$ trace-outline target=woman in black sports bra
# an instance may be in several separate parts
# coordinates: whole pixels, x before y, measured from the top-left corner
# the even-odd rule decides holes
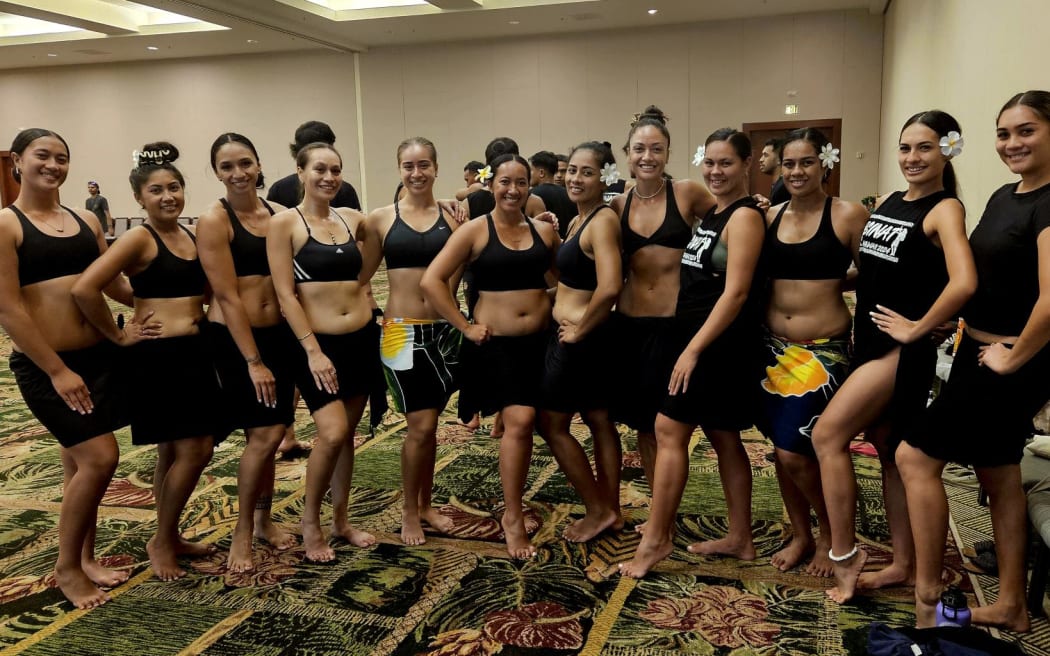
[[[492,188],[496,205],[491,214],[460,227],[425,272],[420,284],[427,302],[442,316],[479,347],[476,370],[465,372],[462,383],[469,385],[483,414],[502,410],[506,430],[500,442],[500,472],[506,510],[501,522],[505,533],[508,551],[513,558],[530,558],[536,553],[525,530],[522,497],[532,449],[532,439],[551,305],[548,289],[553,278],[551,270],[559,238],[551,225],[526,218],[523,211],[529,192],[530,169],[527,161],[517,155],[503,155],[492,161]],[[474,314],[475,323],[469,323],[461,313],[449,285],[457,271],[470,263],[480,295]]]
[[[638,447],[646,477],[651,486],[656,444],[654,422],[666,393],[668,379],[678,353],[671,347],[675,306],[679,285],[681,257],[696,223],[716,202],[701,183],[687,179],[672,181],[664,174],[670,151],[670,135],[666,125],[668,118],[658,107],[650,106],[632,123],[625,148],[636,184],[631,191],[612,200],[610,206],[621,218],[625,281],[614,318],[619,350],[619,384],[613,419],[638,431]]]
[[[566,175],[566,190],[580,212],[567,227],[568,238],[560,245],[556,260],[560,276],[552,314],[558,330],[552,330],[548,341],[539,417],[539,430],[586,507],[586,515],[564,529],[564,537],[571,542],[587,542],[606,529],[623,525],[619,502],[621,459],[621,439],[610,417],[614,345],[611,340],[608,320],[623,283],[619,223],[616,213],[603,203],[603,195],[616,163],[608,143],[586,142],[572,150]],[[570,431],[571,418],[578,411],[592,433],[596,475],[592,471],[586,453]]]
[[[817,421],[812,433],[831,530],[831,548],[828,555],[833,562],[836,586],[826,591],[829,597],[841,604],[851,598],[857,588],[907,584],[914,579],[914,552],[903,485],[893,457],[897,447],[926,409],[936,362],[936,344],[930,332],[955,316],[977,287],[977,274],[965,231],[965,211],[957,196],[950,154],[942,154],[939,139],[961,131],[956,120],[944,112],[934,110],[913,115],[904,125],[899,138],[898,163],[908,185],[906,192],[895,192],[881,199],[865,225],[860,243],[852,371]],[[848,443],[861,431],[878,452],[882,468],[883,492],[894,553],[894,565],[859,579],[868,553],[858,548],[855,537],[856,485]]]
[[[199,325],[204,319],[203,303],[206,293],[206,279],[198,258],[194,234],[178,221],[184,206],[184,178],[173,163],[179,152],[172,144],[162,142],[146,145],[129,177],[135,197],[148,215],[143,225],[128,230],[85,272],[73,287],[73,294],[88,320],[115,343],[120,343],[123,337],[102,297],[102,290],[125,273],[134,293],[134,316],[138,322],[149,316],[163,324],[162,338],[130,346],[125,366],[133,444],[157,444],[157,461],[154,477],[154,494],[157,505],[157,532],[146,546],[155,577],[167,582],[187,575],[177,562],[178,556],[202,556],[214,552],[216,547],[183,540],[178,522],[205,466],[210,460],[219,420],[218,389],[213,365]]]
[[[65,478],[58,531],[58,556],[54,568],[55,581],[65,597],[79,609],[93,608],[110,600],[104,590],[126,582],[129,573],[105,568],[93,555],[98,506],[115,471],[119,454],[113,431],[127,424],[115,363],[119,352],[83,315],[69,292],[83,270],[107,249],[100,223],[92,211],[75,211],[60,205],[59,190],[69,171],[69,148],[60,135],[40,127],[19,131],[10,147],[19,194],[12,204],[0,210],[0,323],[14,344],[9,365],[28,408],[60,444]],[[130,306],[131,290],[123,280],[106,289],[108,296]],[[138,323],[128,322],[122,342],[130,344],[143,336]],[[158,327],[151,324],[144,331],[152,337]]]
[[[274,482],[274,458],[286,430],[295,421],[294,360],[290,357],[298,347],[280,311],[266,256],[266,239],[272,215],[286,208],[263,200],[256,191],[265,185],[257,150],[248,138],[235,132],[220,135],[211,145],[211,167],[226,189],[226,195],[208,207],[199,217],[196,231],[201,262],[213,291],[213,302],[209,305],[207,334],[222,388],[225,430],[244,429],[247,443],[240,459],[237,488],[239,515],[232,537],[227,566],[232,573],[253,570],[252,543],[255,535],[280,551],[296,546],[296,537],[273,524],[270,511]]]
[[[462,334],[427,303],[420,288],[423,273],[458,227],[458,223],[439,207],[432,191],[438,170],[436,149],[430,140],[415,136],[398,145],[397,158],[401,180],[394,204],[372,211],[365,222],[370,242],[381,246],[381,255],[385,258],[389,284],[389,293],[382,326],[381,357],[390,393],[398,410],[406,415],[407,431],[401,454],[403,495],[401,540],[407,545],[417,545],[426,542],[421,521],[442,534],[453,528],[452,520],[430,505],[436,452],[436,435],[439,415],[458,384],[459,350]]]
[[[350,525],[346,514],[354,460],[353,435],[379,372],[378,328],[374,320],[363,271],[375,270],[363,266],[365,259],[378,257],[364,230],[365,216],[349,208],[332,209],[329,204],[341,187],[342,159],[329,144],[316,143],[303,147],[295,157],[304,197],[300,205],[272,217],[267,242],[267,257],[281,309],[302,350],[295,355],[296,383],[318,430],[307,465],[305,506],[302,519],[303,543],[308,561],[331,562],[336,557],[320,525],[320,505],[330,485],[333,505],[333,532],[359,548],[374,545],[375,537]]]
[[[849,267],[854,261],[868,213],[863,206],[826,195],[823,184],[831,170],[823,166],[819,154],[830,141],[817,129],[796,129],[780,145],[781,168],[773,173],[782,179],[791,199],[766,211],[767,232],[763,247],[762,268],[769,280],[765,310],[764,355],[766,373],[761,382],[762,411],[756,424],[774,444],[778,482],[792,528],[792,540],[770,558],[773,566],[784,572],[811,558],[805,572],[814,576],[830,576],[833,568],[826,552],[830,546],[830,527],[820,482],[820,473],[811,437],[813,425],[849,372],[852,316],[842,294]],[[810,510],[815,511],[821,531],[816,541],[810,525]]]

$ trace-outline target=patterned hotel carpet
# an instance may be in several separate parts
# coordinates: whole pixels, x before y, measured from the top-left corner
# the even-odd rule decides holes
[[[399,450],[404,420],[392,414],[371,440],[360,437],[351,508],[351,520],[381,537],[379,546],[364,551],[339,543],[335,565],[306,565],[301,548],[282,553],[260,546],[257,571],[237,576],[224,571],[225,553],[236,515],[236,468],[243,441],[238,435],[221,445],[192,497],[183,523],[188,536],[216,543],[221,551],[211,558],[185,562],[190,575],[172,584],[153,580],[143,546],[156,527],[151,490],[154,450],[131,446],[127,430],[120,431],[121,463],[101,509],[98,542],[103,563],[132,570],[132,579],[114,591],[114,601],[90,612],[75,611],[54,586],[48,573],[55,559],[62,476],[57,445],[26,411],[6,365],[10,344],[0,343],[0,636],[2,653],[72,656],[83,654],[338,655],[430,654],[470,656],[532,654],[863,654],[867,625],[874,619],[901,626],[912,622],[909,590],[878,592],[842,608],[824,599],[825,580],[774,570],[767,559],[782,543],[782,509],[772,466],[764,458],[770,447],[755,433],[745,437],[754,469],[754,529],[760,558],[754,563],[694,556],[683,550],[686,543],[723,534],[727,522],[714,457],[706,441],[694,438],[689,484],[679,517],[676,553],[641,583],[615,576],[615,564],[628,558],[638,541],[633,531],[606,535],[587,545],[573,545],[557,538],[565,524],[583,509],[538,437],[525,494],[540,556],[527,564],[508,560],[498,538],[497,440],[469,433],[447,412],[440,429],[435,499],[456,522],[458,538],[430,537],[424,547],[404,547],[397,541],[400,515]],[[860,529],[876,567],[889,560],[876,459],[857,454],[861,496]],[[294,528],[302,508],[304,460],[281,461],[277,470],[276,520]],[[631,434],[625,434],[623,500],[632,522],[645,519],[647,492]],[[309,438],[313,429],[303,409],[297,421],[301,437]],[[953,551],[951,576],[966,585]],[[581,426],[573,426],[588,448]]]

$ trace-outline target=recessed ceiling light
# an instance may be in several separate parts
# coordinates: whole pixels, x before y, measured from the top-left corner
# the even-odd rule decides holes
[[[655,9],[650,9],[646,12],[650,15],[653,15],[657,13],[658,11],[658,10],[654,8]]]
[[[516,20],[512,20],[507,22],[511,25],[519,25],[520,23],[520,21]]]
[[[146,49],[150,51],[155,51],[159,50],[159,48],[155,46],[147,46]]]
[[[47,56],[50,57],[56,57],[59,56],[55,53],[47,53]]]
[[[252,39],[248,39],[246,40],[247,44],[257,44],[258,42],[258,40]]]

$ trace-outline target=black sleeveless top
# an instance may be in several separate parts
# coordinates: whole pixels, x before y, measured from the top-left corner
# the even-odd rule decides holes
[[[905,201],[903,192],[894,192],[874,211],[865,225],[861,241],[854,332],[856,366],[863,362],[879,358],[899,344],[875,326],[869,315],[878,304],[895,311],[912,320],[918,320],[926,313],[943,290],[949,280],[943,252],[932,243],[923,230],[924,220],[930,211],[949,195],[943,190],[913,201]]]
[[[340,219],[350,236],[349,241],[342,243],[327,244],[315,239],[300,209],[296,208],[309,235],[305,244],[293,257],[294,280],[298,283],[339,281],[358,281],[363,263],[363,260],[353,235],[342,216],[333,210],[329,210]]]
[[[720,212],[715,208],[710,209],[697,227],[682,256],[680,285],[677,303],[676,314],[695,324],[701,324],[706,320],[725,289],[726,279],[726,257],[725,246],[721,241],[721,235],[734,212],[744,207],[754,212],[756,219],[765,223],[764,216],[753,198],[746,196],[734,202]],[[752,280],[752,293],[749,293],[747,303],[738,316],[737,321],[754,319],[757,299],[754,289],[760,276],[756,274]]]
[[[529,218],[525,218],[533,239],[532,245],[526,250],[511,250],[500,241],[490,212],[485,216],[488,226],[488,241],[480,254],[470,265],[474,275],[476,290],[481,291],[510,291],[532,289],[546,289],[547,285],[544,276],[550,267],[551,259],[550,251]]]
[[[46,234],[37,228],[27,216],[14,205],[9,205],[19,221],[22,229],[22,243],[17,247],[19,283],[21,287],[53,279],[82,273],[100,254],[97,241],[89,226],[74,212],[65,206],[61,207],[72,215],[79,229],[77,233],[68,237],[58,237]]]
[[[219,200],[227,213],[233,230],[233,237],[229,244],[236,276],[241,277],[256,275],[269,276],[270,272],[266,251],[266,239],[252,233],[245,228],[228,202],[224,197]],[[260,198],[262,203],[272,217],[274,212],[270,205]]]
[[[577,231],[563,242],[558,251],[555,260],[560,276],[560,282],[570,288],[589,291],[594,291],[597,287],[596,265],[594,259],[587,257],[580,245],[580,240],[584,231],[591,220],[600,210],[609,206],[601,204],[592,211],[584,220]]]
[[[781,220],[788,206],[784,205],[768,229],[763,246],[763,266],[768,277],[772,279],[793,280],[827,280],[844,278],[853,258],[849,248],[843,245],[834,232],[831,215],[831,207],[833,199],[829,196],[826,200],[818,229],[812,238],[800,243],[787,243],[780,241],[777,235]]]
[[[383,251],[388,270],[404,268],[425,268],[432,262],[448,240],[452,232],[439,207],[438,218],[432,226],[423,232],[416,231],[401,218],[399,211],[399,204],[394,202],[395,219],[384,239]]]
[[[206,278],[198,256],[191,260],[182,259],[171,252],[151,225],[143,224],[144,228],[150,232],[156,242],[158,250],[157,255],[143,271],[128,277],[135,297],[144,299],[155,298],[175,298],[201,296],[205,291]],[[196,245],[196,240],[192,232],[183,226],[179,225],[190,237]]]
[[[621,217],[621,223],[624,257],[629,259],[631,255],[642,248],[652,245],[658,245],[673,249],[684,249],[689,242],[691,235],[690,228],[681,215],[673,192],[673,183],[670,179],[665,183],[666,191],[666,200],[664,220],[655,232],[648,237],[644,237],[635,232],[629,225],[629,213],[635,190],[629,191]]]

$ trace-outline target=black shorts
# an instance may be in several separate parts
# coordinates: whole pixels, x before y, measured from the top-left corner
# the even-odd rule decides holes
[[[110,342],[104,341],[90,347],[57,353],[63,362],[83,379],[90,393],[94,408],[90,414],[81,415],[71,409],[55,390],[48,375],[22,352],[12,352],[10,359],[10,367],[27,407],[63,447],[71,447],[101,435],[109,433],[128,424],[127,400],[120,384],[120,367],[121,349]]]
[[[731,326],[702,352],[688,382],[687,390],[672,396],[665,391],[660,413],[681,423],[701,426],[705,430],[739,431],[751,427],[760,414],[759,382],[762,370],[761,358],[762,348],[761,334],[757,325],[752,329],[742,329],[737,326]],[[678,356],[700,328],[693,322],[679,318],[678,323],[675,341]]]
[[[472,355],[463,385],[482,414],[490,414],[512,405],[536,407],[539,402],[548,332],[543,330],[536,333],[519,336],[495,336],[471,350]]]
[[[295,368],[295,379],[302,398],[312,414],[333,401],[341,401],[360,396],[368,396],[379,386],[384,386],[379,356],[379,326],[371,319],[366,325],[354,332],[337,335],[315,334],[321,350],[331,361],[335,369],[338,382],[338,390],[335,394],[319,389],[310,370],[307,355],[301,347],[297,349]]]
[[[613,371],[611,331],[607,323],[599,326],[578,343],[564,344],[559,341],[557,330],[551,330],[547,346],[540,408],[556,412],[568,413],[609,408],[611,404],[610,394],[612,389],[611,378]]]
[[[889,453],[894,453],[905,435],[913,434],[925,413],[936,371],[937,346],[930,338],[924,337],[912,343],[903,345],[893,341],[889,349],[884,349],[885,341],[877,342],[878,349],[867,348],[860,359],[854,358],[850,366],[850,375],[866,362],[883,357],[894,348],[900,347],[897,369],[895,373],[893,393],[888,405],[882,413],[879,422],[889,424],[890,432],[886,439]]]
[[[257,399],[255,387],[249,375],[249,369],[227,326],[219,323],[208,323],[207,335],[222,392],[223,421],[226,425],[224,431],[280,425],[288,426],[294,423],[295,355],[296,350],[301,350],[290,328],[285,322],[271,326],[252,329],[253,338],[263,363],[269,368],[275,379],[276,395],[276,406],[271,409]]]
[[[181,439],[215,435],[221,431],[220,389],[207,342],[202,334],[141,341],[127,348],[124,371],[128,391],[133,445],[165,443]]]
[[[954,360],[949,378],[914,430],[904,437],[907,442],[935,459],[982,467],[993,467],[1020,463],[1024,444],[1033,432],[1033,417],[1050,398],[1050,379],[1046,376],[1050,362],[1050,347],[1046,347],[1013,374],[999,375],[978,364],[977,356],[983,344],[964,334]]]
[[[613,419],[640,432],[653,433],[656,416],[666,396],[671,373],[681,350],[675,344],[675,317],[634,317],[613,313],[610,319],[612,339],[617,346],[615,365],[619,367],[618,379],[614,383],[612,414]]]

